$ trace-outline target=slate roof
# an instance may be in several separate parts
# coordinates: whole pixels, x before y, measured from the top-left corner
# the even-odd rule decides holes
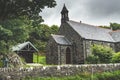
[[[12,51],[20,51],[28,45],[32,46],[35,50],[36,51],[37,51],[39,50],[35,47],[34,46],[31,42],[27,41],[29,42],[25,42],[23,43],[12,47]]]
[[[98,27],[96,26],[90,25],[80,22],[71,21],[67,21],[68,24],[79,34],[82,38],[94,40],[104,41],[111,42],[116,42],[114,38],[113,40],[113,37],[108,33],[112,31],[113,30]]]
[[[53,35],[52,33],[51,37],[52,36],[56,43],[63,45],[71,45],[71,42],[66,38],[62,35]]]

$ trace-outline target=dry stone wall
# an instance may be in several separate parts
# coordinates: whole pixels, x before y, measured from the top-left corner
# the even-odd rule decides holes
[[[20,80],[26,77],[50,77],[54,76],[58,77],[57,76],[61,77],[62,76],[66,76],[80,74],[85,72],[92,73],[90,74],[98,72],[102,73],[100,72],[111,71],[120,70],[120,63],[116,64],[93,64],[77,65],[63,65],[49,66],[33,67],[35,68],[31,67],[27,68],[0,68],[0,80]]]

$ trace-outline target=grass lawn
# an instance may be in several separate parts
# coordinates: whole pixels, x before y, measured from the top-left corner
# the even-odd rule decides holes
[[[33,62],[35,63],[39,63],[45,65],[46,65],[46,57],[42,55],[38,55],[38,57],[35,53],[33,56]]]

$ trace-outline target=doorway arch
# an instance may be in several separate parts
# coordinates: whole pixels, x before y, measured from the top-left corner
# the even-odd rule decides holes
[[[71,52],[69,47],[67,47],[66,52],[66,64],[71,64]]]

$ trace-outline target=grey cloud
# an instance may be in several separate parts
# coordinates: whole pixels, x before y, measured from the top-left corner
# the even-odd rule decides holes
[[[108,23],[111,21],[109,20],[116,21],[120,21],[120,0],[56,0],[57,2],[57,6],[55,8],[49,9],[44,9],[42,13],[41,14],[45,20],[45,22],[46,22],[51,25],[52,24],[60,24],[60,14],[61,11],[64,3],[65,3],[67,8],[68,8],[69,12],[70,19],[79,20],[81,20],[82,18],[82,20],[87,22],[89,23],[93,23],[93,22],[97,23],[101,23],[99,22],[104,23],[106,21]],[[57,22],[58,20],[59,22]],[[101,20],[103,21],[100,21]]]
[[[94,16],[97,17],[102,17],[114,15],[119,15],[120,13],[120,0],[89,0],[86,5],[85,8],[87,10],[88,14],[90,14],[93,18]]]

